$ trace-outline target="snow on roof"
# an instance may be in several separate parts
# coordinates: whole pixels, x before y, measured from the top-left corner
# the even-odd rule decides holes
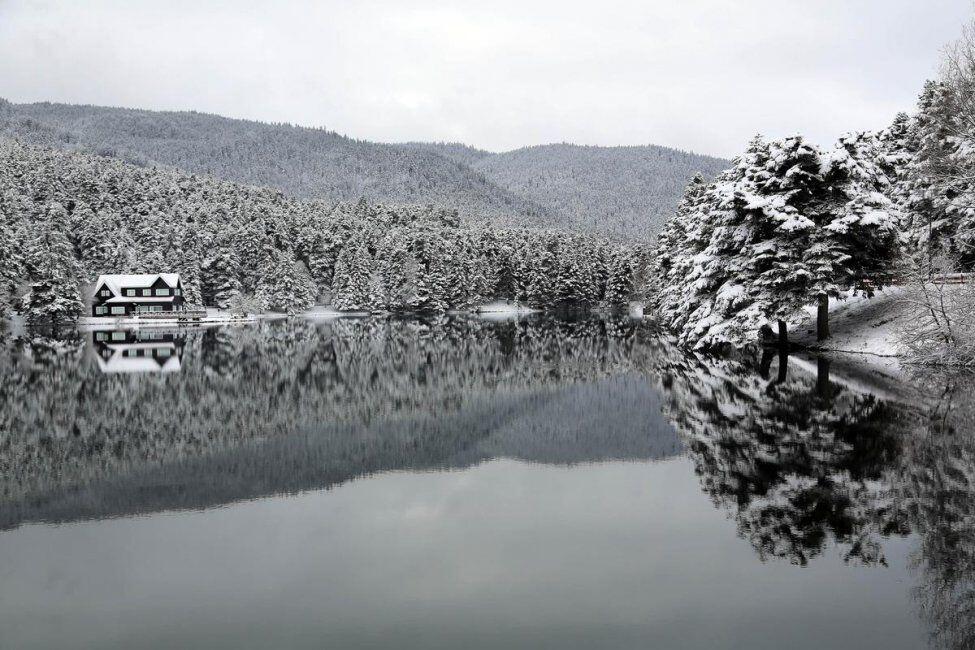
[[[147,343],[106,344],[106,347],[114,351],[135,350],[152,350],[165,348],[169,348],[175,352],[177,346],[172,342],[145,342]]]
[[[174,301],[174,296],[123,296],[119,295],[111,298],[104,302],[107,304],[116,303],[166,303]]]
[[[117,353],[107,360],[96,356],[101,371],[107,373],[175,372],[181,370],[181,361],[178,356],[169,357],[164,360],[147,357],[126,357]]]
[[[180,277],[178,273],[160,273],[158,274],[108,274],[100,275],[96,282],[96,290],[104,284],[116,295],[120,295],[123,288],[146,288],[150,287],[160,278],[170,287],[175,288],[179,282]]]

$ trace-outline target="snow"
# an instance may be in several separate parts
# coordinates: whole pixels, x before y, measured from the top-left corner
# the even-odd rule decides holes
[[[504,300],[499,300],[476,307],[474,311],[481,314],[490,313],[515,314],[528,314],[538,311],[523,304]]]
[[[92,331],[106,329],[114,329],[121,326],[126,327],[134,326],[141,327],[171,327],[175,325],[205,325],[223,323],[246,323],[268,318],[274,318],[272,314],[247,315],[243,316],[208,309],[208,316],[190,321],[180,321],[175,317],[170,319],[158,318],[140,318],[136,316],[112,317],[83,317],[78,320],[77,327],[83,331]]]
[[[104,284],[117,296],[121,296],[123,288],[146,288],[150,287],[160,278],[170,287],[175,288],[179,282],[180,276],[178,273],[161,273],[157,274],[107,274],[99,275],[95,285],[97,291]]]
[[[806,307],[807,318],[797,327],[795,339],[800,344],[824,350],[882,357],[899,357],[905,352],[898,340],[898,331],[903,322],[912,315],[912,308],[897,299],[903,295],[902,287],[892,287],[877,291],[871,299],[861,295],[830,301],[830,338],[821,343],[816,340],[816,306]]]
[[[126,356],[122,353],[124,349],[138,349],[137,345],[124,345],[120,346],[109,346],[114,350],[114,354],[107,360],[98,355],[94,355],[102,372],[109,373],[138,373],[155,372],[159,373],[176,372],[181,369],[181,360],[175,353],[175,346],[168,345],[174,351],[173,355],[164,359],[140,356],[136,357]],[[149,346],[158,348],[167,346]]]
[[[314,320],[319,319],[324,320],[351,317],[364,317],[369,315],[369,312],[363,311],[343,311],[335,309],[330,306],[323,306],[319,305],[299,314],[301,317]]]
[[[147,303],[161,303],[163,304],[172,302],[175,298],[175,296],[158,297],[154,296],[131,296],[127,297],[123,296],[116,296],[104,302],[109,303],[128,303],[132,302]]]

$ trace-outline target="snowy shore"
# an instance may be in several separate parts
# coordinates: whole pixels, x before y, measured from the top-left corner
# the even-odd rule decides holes
[[[872,298],[853,296],[840,300],[830,300],[830,337],[824,342],[816,341],[816,307],[812,306],[807,308],[808,317],[795,328],[795,342],[805,347],[826,351],[890,358],[901,357],[905,351],[898,339],[898,332],[908,319],[912,318],[914,307],[900,300],[904,292],[902,287],[891,287],[876,292]]]
[[[261,320],[284,318],[283,314],[272,313],[256,314],[235,314],[207,307],[207,316],[191,320],[175,318],[141,318],[137,316],[111,317],[83,317],[79,319],[77,325],[80,330],[86,331],[106,329],[137,327],[142,328],[184,326],[200,326],[241,323],[251,323]]]
[[[845,357],[855,364],[868,366],[893,377],[904,377],[910,362],[907,358],[908,352],[901,340],[901,332],[910,327],[917,318],[917,305],[906,299],[905,287],[893,286],[876,292],[873,297],[853,296],[839,300],[832,300],[830,304],[830,337],[822,342],[816,340],[816,307],[807,307],[807,318],[793,325],[793,341],[807,350],[826,353],[831,357],[838,358]],[[943,288],[947,295],[964,289],[964,285],[948,286]]]

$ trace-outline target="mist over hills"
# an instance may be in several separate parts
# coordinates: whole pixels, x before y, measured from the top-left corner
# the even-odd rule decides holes
[[[407,204],[434,204],[457,209],[464,221],[497,225],[572,229],[626,238],[651,236],[673,211],[688,180],[698,171],[710,177],[727,166],[729,161],[656,146],[598,147],[561,144],[528,147],[504,153],[493,153],[456,143],[420,143],[386,144],[353,139],[325,129],[233,119],[195,112],[171,112],[48,103],[14,104],[0,99],[0,134],[44,146],[82,150],[140,165],[173,167],[230,181],[273,188],[299,198],[350,201],[361,197],[375,202]]]

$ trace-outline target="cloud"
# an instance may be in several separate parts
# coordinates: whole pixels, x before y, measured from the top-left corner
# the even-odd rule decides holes
[[[557,141],[591,144],[661,144],[725,155],[734,155],[756,131],[773,137],[799,131],[826,145],[846,130],[883,127],[898,110],[910,110],[923,80],[935,74],[943,45],[958,35],[972,8],[968,0],[770,1],[662,0],[435,2],[406,0],[231,2],[93,0],[85,3],[0,0],[0,95],[15,101],[58,101],[166,109],[192,109],[238,117],[327,127],[361,138],[379,140],[460,140],[493,150]]]

